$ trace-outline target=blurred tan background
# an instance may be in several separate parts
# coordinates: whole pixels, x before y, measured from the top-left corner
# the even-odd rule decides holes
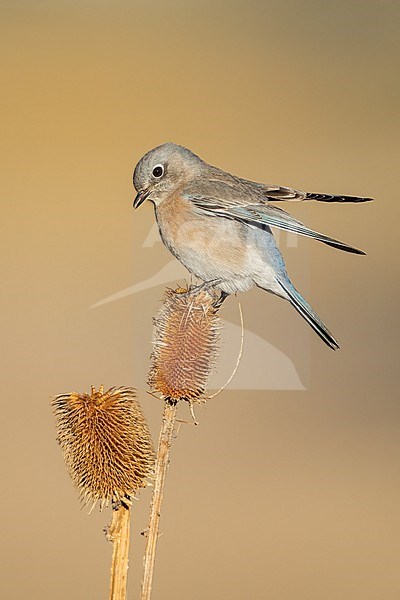
[[[153,316],[159,306],[164,284],[91,308],[101,300],[151,277],[170,262],[170,255],[158,241],[145,244],[154,220],[150,204],[133,212],[131,174],[135,163],[149,148],[169,140],[186,145],[210,162],[249,179],[291,185],[305,190],[375,196],[376,203],[362,206],[313,204],[286,207],[308,225],[367,250],[367,257],[352,256],[302,238],[295,249],[282,247],[293,279],[337,336],[343,349],[331,353],[287,304],[257,290],[241,297],[248,331],[260,334],[293,365],[305,389],[262,389],[227,391],[197,411],[200,426],[183,426],[174,444],[162,520],[153,599],[392,600],[400,598],[398,310],[399,130],[399,2],[343,1],[154,2],[136,1],[0,1],[0,41],[2,61],[1,117],[2,263],[2,430],[1,434],[2,504],[2,599],[107,599],[111,549],[101,532],[109,513],[87,515],[80,507],[57,446],[49,398],[59,392],[88,390],[91,384],[147,386],[137,363],[148,364]],[[139,532],[147,526],[149,489],[135,505],[129,596],[137,599],[144,542]],[[144,392],[140,395],[156,441],[158,433],[161,404]],[[258,353],[257,373],[268,378],[273,370],[267,358]],[[228,322],[238,323],[237,305],[232,298],[224,311]],[[182,406],[181,418],[190,419]]]

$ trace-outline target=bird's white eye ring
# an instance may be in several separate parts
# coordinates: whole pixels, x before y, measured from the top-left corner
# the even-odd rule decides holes
[[[153,169],[152,173],[155,178],[161,178],[164,173],[164,166],[161,164],[157,164]]]

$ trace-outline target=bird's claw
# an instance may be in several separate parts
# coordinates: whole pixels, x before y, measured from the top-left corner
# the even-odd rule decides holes
[[[224,280],[221,279],[217,279],[208,281],[198,285],[191,285],[186,289],[178,287],[175,292],[184,297],[188,297],[192,295],[196,295],[203,291],[207,291],[212,290]]]
[[[223,291],[221,291],[220,297],[213,303],[213,307],[217,310],[219,310],[223,303],[229,295],[227,292]]]

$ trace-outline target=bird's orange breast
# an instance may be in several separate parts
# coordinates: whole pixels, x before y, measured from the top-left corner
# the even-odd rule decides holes
[[[219,217],[199,213],[190,201],[183,198],[179,191],[157,206],[156,216],[162,239],[168,249],[191,271],[199,275],[206,267],[209,271],[213,266],[233,272],[242,272],[247,261],[246,252],[246,243],[243,232],[243,227],[237,222]]]

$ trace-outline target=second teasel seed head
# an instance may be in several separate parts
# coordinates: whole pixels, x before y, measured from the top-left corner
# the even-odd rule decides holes
[[[52,401],[55,416],[59,442],[69,473],[83,500],[93,502],[100,501],[100,508],[111,502],[119,502],[135,494],[138,489],[146,486],[154,471],[155,454],[147,422],[137,399],[134,389],[126,387],[112,388],[104,392],[102,385],[98,392],[92,387],[91,394],[68,393],[57,396]]]

